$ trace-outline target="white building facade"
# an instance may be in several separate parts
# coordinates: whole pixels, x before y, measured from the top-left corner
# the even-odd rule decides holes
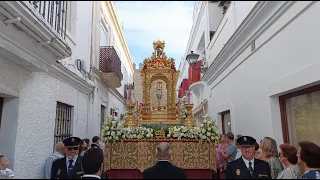
[[[109,89],[100,85],[97,81],[97,76],[93,67],[97,67],[96,61],[100,58],[93,53],[99,52],[99,46],[94,46],[97,42],[95,31],[101,31],[94,28],[95,23],[91,20],[97,18],[94,9],[96,2],[88,1],[81,2],[65,1],[49,1],[45,2],[39,1],[2,1],[0,5],[0,99],[0,152],[8,157],[16,178],[44,178],[44,166],[46,158],[52,154],[55,142],[60,141],[71,136],[77,136],[81,138],[91,138],[95,135],[99,135],[100,131],[100,109],[96,110],[98,104],[105,101],[106,110],[110,107],[115,107],[119,109],[119,113],[123,113],[124,109],[122,93],[122,84],[130,80],[130,73],[124,73],[123,78],[117,91],[121,100],[117,101],[109,95],[98,100],[96,91],[109,93]],[[119,44],[120,56],[124,56],[123,61],[127,69],[130,69],[130,53]],[[112,29],[118,22],[112,21],[108,23]],[[114,11],[113,3],[110,4]],[[49,11],[52,7],[54,11]],[[124,41],[123,34],[121,40]]]
[[[98,1],[93,2],[94,14],[92,26],[93,31],[92,38],[93,36],[92,47],[93,50],[92,55],[92,65],[96,87],[94,94],[94,115],[93,120],[90,124],[90,137],[97,135],[100,135],[102,125],[109,116],[115,116],[118,120],[124,115],[126,110],[125,92],[125,84],[133,84],[133,65],[130,53],[122,30],[120,26],[119,19],[115,10],[114,2],[110,1]]]
[[[278,1],[241,2],[231,1],[222,17],[218,18],[220,22],[216,28],[210,29],[211,11],[207,12],[205,8],[222,2],[198,2],[195,9],[200,9],[196,16],[185,56],[193,51],[200,55],[204,52],[208,70],[200,76],[202,80],[189,86],[196,104],[201,98],[208,101],[207,113],[214,117],[223,133],[230,131],[236,134],[250,135],[259,140],[266,136],[274,137],[278,144],[285,142],[295,144],[300,141],[307,140],[320,143],[316,136],[320,132],[318,127],[320,114],[320,91],[318,69],[320,65],[319,52],[316,44],[320,38],[318,33],[320,26],[314,22],[319,14],[320,2],[294,2]],[[205,21],[206,27],[202,29],[201,18]],[[210,41],[210,31],[215,31],[213,36]],[[199,49],[201,43],[204,44],[204,50]],[[202,33],[204,33],[204,43],[202,43]],[[181,70],[186,71],[182,65]]]

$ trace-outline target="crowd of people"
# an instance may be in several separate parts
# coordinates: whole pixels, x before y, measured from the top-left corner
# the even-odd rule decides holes
[[[58,142],[55,147],[55,152],[51,156],[47,158],[45,168],[45,179],[58,179],[81,178],[94,178],[101,179],[99,178],[107,179],[106,173],[103,172],[103,149],[101,141],[99,136],[93,136],[91,145],[89,139],[81,139],[77,137],[71,137],[66,139],[62,142]]]
[[[307,141],[300,142],[298,148],[289,144],[283,144],[279,145],[280,153],[276,142],[272,137],[264,137],[259,145],[253,137],[238,135],[235,138],[234,134],[229,132],[229,133],[220,136],[220,142],[217,146],[216,151],[216,159],[217,171],[215,175],[215,179],[235,179],[250,178],[289,179],[320,179],[320,147],[314,143]],[[256,168],[267,169],[265,170],[256,169]],[[258,173],[259,170],[263,172]],[[260,167],[265,166],[265,168]]]
[[[238,135],[234,138],[234,133],[229,133],[220,136],[220,142],[216,148],[216,164],[217,170],[212,177],[215,179],[320,179],[320,147],[313,143],[308,141],[300,142],[298,148],[288,144],[282,144],[279,146],[280,152],[278,152],[278,147],[276,142],[273,138],[267,137],[263,138],[259,145],[253,137]],[[46,160],[44,174],[46,179],[108,179],[107,173],[104,170],[103,164],[104,160],[103,150],[99,136],[94,136],[90,145],[90,139],[81,139],[77,137],[71,137],[66,139],[62,142],[58,142],[55,146],[55,152]],[[183,169],[175,166],[170,162],[171,156],[171,149],[169,143],[165,142],[161,142],[156,148],[156,153],[158,160],[155,165],[143,171],[143,179],[187,179]],[[0,175],[6,179],[14,178],[13,170],[9,169],[10,162],[4,155],[0,155]]]

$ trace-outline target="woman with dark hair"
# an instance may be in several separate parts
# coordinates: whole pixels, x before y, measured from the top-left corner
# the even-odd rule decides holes
[[[304,173],[302,176],[302,179],[320,179],[320,147],[313,143],[308,141],[304,141],[299,143],[299,147],[297,155],[298,157],[298,163],[303,166],[305,172]]]
[[[85,143],[86,141],[87,147],[90,147],[90,140],[88,138],[84,139]]]
[[[278,179],[298,179],[301,175],[300,169],[298,165],[297,164],[298,160],[297,153],[297,149],[289,144],[282,144],[278,147],[280,148],[279,158],[281,162],[282,162],[286,169],[285,169],[281,172],[279,174],[277,178]]]
[[[79,152],[80,156],[83,156],[88,147],[88,146],[85,140],[84,139],[80,141],[80,148]]]

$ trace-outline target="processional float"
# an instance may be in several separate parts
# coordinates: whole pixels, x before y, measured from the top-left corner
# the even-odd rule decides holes
[[[129,98],[126,105],[127,109],[127,114],[126,125],[130,127],[135,126],[141,124],[157,124],[162,123],[168,125],[180,124],[180,113],[177,108],[176,97],[176,86],[180,71],[175,69],[175,62],[173,58],[168,58],[164,52],[165,42],[157,40],[159,41],[153,42],[153,50],[151,57],[144,59],[143,68],[140,70],[142,78],[142,88],[143,92],[142,94],[143,98],[142,109],[143,110],[134,112],[135,104],[133,100],[133,93],[128,91],[128,96]],[[192,112],[193,104],[190,103],[190,95],[187,95],[188,99],[184,105],[187,111],[187,116],[184,122],[184,126],[194,126],[194,122],[192,116]],[[157,103],[152,103],[152,99],[153,95],[157,101]],[[138,119],[134,119],[134,113],[138,113],[137,114]],[[156,83],[153,82],[157,82],[155,88],[151,85]]]

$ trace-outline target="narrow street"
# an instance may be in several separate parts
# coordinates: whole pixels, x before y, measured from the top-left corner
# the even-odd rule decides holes
[[[99,147],[106,153],[111,146],[107,138],[117,141],[147,143],[139,139],[155,138],[154,142],[146,146],[148,150],[140,151],[142,146],[132,145],[139,155],[132,155],[133,160],[115,165],[104,160],[106,168],[113,178],[122,173],[112,169],[130,168],[137,158],[142,162],[139,167],[146,169],[151,160],[143,159],[142,152],[152,154],[156,144],[162,142],[156,138],[178,139],[167,142],[179,144],[182,137],[187,145],[202,139],[215,144],[199,146],[181,145],[181,152],[205,161],[203,164],[194,160],[195,165],[187,165],[191,162],[174,160],[186,169],[198,169],[203,170],[201,178],[211,177],[216,167],[216,151],[212,152],[220,144],[221,136],[232,132],[236,143],[236,136],[249,136],[254,138],[257,144],[268,136],[276,142],[277,153],[281,144],[290,144],[298,148],[301,141],[311,141],[319,146],[320,120],[320,57],[319,45],[320,39],[320,26],[317,19],[320,15],[320,3],[315,1],[173,1],[150,2],[140,1],[1,1],[0,9],[0,154],[7,158],[15,178],[43,179],[46,160],[55,150],[55,145],[71,137],[90,140],[97,135],[101,140]],[[124,128],[118,135],[111,135],[112,122]],[[130,153],[131,149],[126,149],[126,145],[119,145],[121,151]],[[189,171],[187,177],[198,178]],[[201,155],[199,148],[208,154]],[[113,168],[120,164],[124,167]],[[173,148],[172,152],[180,152]],[[137,177],[142,178],[141,172]],[[205,126],[205,133],[201,133]]]

